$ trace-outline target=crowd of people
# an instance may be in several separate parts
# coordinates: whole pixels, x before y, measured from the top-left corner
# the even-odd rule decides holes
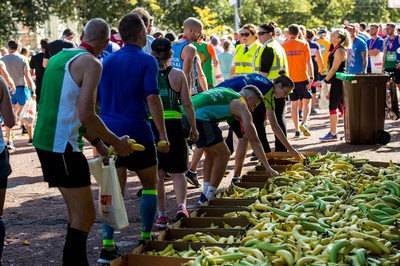
[[[290,143],[287,136],[285,116],[286,106],[290,101],[291,118],[295,129],[295,138],[311,136],[312,130],[307,123],[317,112],[317,99],[319,89],[329,86],[330,131],[319,139],[324,142],[337,140],[338,109],[344,116],[343,85],[335,73],[354,74],[392,72],[400,89],[400,43],[394,23],[388,23],[383,27],[377,24],[350,23],[329,32],[327,28],[311,29],[295,24],[282,29],[273,21],[259,26],[246,24],[231,36],[206,36],[203,32],[203,24],[199,19],[191,17],[184,21],[182,34],[153,32],[154,19],[144,8],[137,8],[120,19],[118,28],[111,28],[103,19],[95,18],[87,23],[80,37],[79,46],[74,41],[75,33],[69,29],[64,30],[61,38],[52,42],[47,38],[40,40],[41,51],[34,55],[24,55],[18,40],[9,40],[7,48],[1,48],[0,73],[0,110],[5,129],[5,137],[0,130],[0,216],[3,211],[7,177],[10,173],[9,151],[15,150],[12,131],[15,124],[21,124],[28,135],[28,143],[35,147],[42,168],[44,180],[48,185],[59,189],[67,206],[68,224],[63,253],[63,265],[88,265],[86,254],[86,240],[96,215],[91,189],[90,172],[83,152],[84,138],[93,145],[95,155],[108,156],[108,146],[113,146],[118,154],[116,165],[122,193],[125,193],[128,171],[135,171],[143,186],[140,195],[141,235],[140,245],[152,239],[154,226],[163,229],[168,227],[170,218],[166,212],[165,178],[172,178],[176,200],[176,219],[190,216],[186,207],[187,183],[202,188],[198,204],[212,200],[226,172],[228,161],[235,150],[235,165],[232,182],[237,182],[240,178],[249,143],[256,157],[265,168],[268,177],[279,175],[269,165],[265,154],[272,151],[267,139],[266,124],[270,126],[275,136],[275,151],[286,151],[299,160],[303,157]],[[121,255],[114,241],[114,228],[104,223],[102,229],[103,247],[98,261],[105,264]],[[23,119],[24,105],[30,100],[36,100],[38,113],[34,124]],[[229,123],[229,135],[224,139],[219,124],[222,120]],[[203,154],[203,185],[197,179],[197,168]],[[146,150],[133,152],[129,139],[133,139],[144,146]],[[5,232],[4,224],[0,218],[0,259]],[[233,132],[239,141],[237,147],[233,147]],[[192,151],[193,155],[189,165],[189,155]],[[162,141],[168,145],[156,145]]]

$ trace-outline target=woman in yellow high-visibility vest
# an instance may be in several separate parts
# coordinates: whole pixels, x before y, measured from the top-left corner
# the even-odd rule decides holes
[[[257,50],[261,45],[257,39],[257,29],[255,25],[251,24],[247,24],[240,30],[241,42],[242,44],[236,46],[236,51],[234,60],[234,64],[231,69],[231,74],[230,76],[242,74],[248,74],[253,72],[252,64],[254,56]]]

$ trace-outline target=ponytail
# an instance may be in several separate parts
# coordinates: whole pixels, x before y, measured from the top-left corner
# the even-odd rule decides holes
[[[279,75],[280,75],[278,78],[274,79],[274,84],[282,84],[282,87],[294,88],[294,82],[286,75],[286,71],[283,69],[279,71]]]

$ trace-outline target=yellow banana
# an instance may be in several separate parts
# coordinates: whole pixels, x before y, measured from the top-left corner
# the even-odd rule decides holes
[[[351,244],[360,248],[364,248],[371,251],[376,254],[379,255],[380,255],[382,254],[382,250],[377,246],[371,242],[363,239],[358,238],[354,238],[352,239],[351,240]]]
[[[168,142],[164,140],[160,140],[157,144],[158,149],[159,148],[163,148],[169,146],[169,143]]]
[[[311,263],[313,262],[317,262],[321,261],[318,257],[312,256],[301,257],[296,263],[296,266],[300,266],[313,264]]]
[[[282,258],[289,266],[292,266],[294,264],[294,260],[293,256],[289,251],[281,249],[281,250],[276,251],[276,253],[275,254]]]
[[[182,238],[182,241],[187,242],[192,241],[192,240],[195,236],[195,234],[189,234],[185,236]]]

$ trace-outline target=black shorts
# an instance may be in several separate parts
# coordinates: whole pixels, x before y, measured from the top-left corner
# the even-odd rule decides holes
[[[188,150],[186,140],[184,135],[182,122],[181,119],[166,119],[165,122],[168,138],[170,145],[168,153],[157,152],[158,162],[158,169],[162,169],[166,172],[171,173],[183,173],[187,171],[188,159]],[[157,144],[159,140],[159,135],[156,127],[153,121],[154,120],[150,120],[153,131]]]
[[[291,101],[295,101],[305,99],[311,99],[312,97],[311,90],[306,88],[309,82],[308,81],[299,82],[295,82],[295,87],[293,91],[293,93],[289,94],[290,99]]]
[[[42,167],[44,181],[49,183],[49,187],[61,187],[70,188],[90,186],[91,184],[89,167],[86,159],[82,152],[73,152],[72,145],[68,144],[64,153],[57,153],[43,150],[36,148],[37,153]]]
[[[218,123],[209,121],[205,121],[197,119],[196,118],[196,123],[197,129],[199,133],[199,140],[195,142],[196,148],[210,147],[223,141],[223,139],[222,132],[218,126]],[[183,116],[182,120],[184,127],[185,132],[185,136],[188,136],[190,131],[190,125],[186,116]]]
[[[331,86],[329,96],[329,111],[334,111],[338,109],[342,112],[344,111],[342,110],[341,109],[341,104],[343,104],[343,98],[344,94],[343,89],[343,81],[336,78],[335,78],[331,80]]]
[[[239,139],[243,139],[244,133],[244,131],[240,121],[236,120],[228,122],[228,124],[237,137]]]
[[[9,162],[9,153],[7,147],[5,147],[5,148],[0,154],[0,189],[4,189],[7,187],[8,177],[11,173],[12,171],[11,166]]]
[[[128,170],[133,171],[141,170],[157,165],[158,161],[157,160],[155,143],[139,143],[145,147],[145,151],[136,151],[131,154],[128,156],[121,157],[117,157],[117,159],[115,163],[116,167],[117,168],[122,167],[126,167]]]
[[[385,71],[391,73],[395,74],[394,75],[395,81],[396,84],[400,84],[400,69],[392,68],[385,68]]]

